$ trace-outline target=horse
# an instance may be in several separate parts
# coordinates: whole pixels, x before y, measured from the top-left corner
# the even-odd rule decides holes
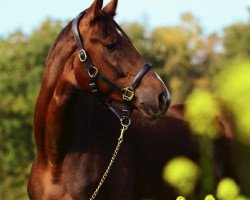
[[[197,138],[192,134],[188,124],[184,117],[184,113],[185,105],[172,105],[169,109],[167,114],[152,124],[144,119],[141,113],[136,110],[133,115],[131,127],[127,130],[126,141],[122,147],[118,157],[107,181],[100,193],[98,197],[101,199],[110,199],[110,193],[115,192],[124,192],[130,196],[123,197],[124,193],[121,193],[121,199],[134,199],[138,200],[145,199],[150,199],[161,200],[165,199],[174,200],[178,195],[174,189],[166,185],[162,178],[162,170],[167,162],[171,159],[177,156],[185,156],[198,163],[199,161],[199,146]],[[74,162],[69,164],[73,169],[77,168],[76,174],[69,181],[74,187],[80,183],[74,178],[78,176],[84,178],[83,174],[84,172],[90,176],[96,173],[96,177],[101,176],[101,172],[96,172],[96,165],[92,166],[91,163],[82,163],[80,168],[77,164],[79,157],[91,147],[93,152],[96,141],[102,145],[102,149],[95,149],[101,153],[103,170],[109,161],[109,157],[112,153],[120,127],[120,124],[115,115],[102,105],[98,99],[87,93],[80,91],[75,107],[76,109],[75,114],[77,121],[75,129],[79,130],[92,129],[91,135],[84,132],[79,132],[74,136],[79,140],[76,149],[72,151]],[[215,151],[217,154],[215,160],[218,178],[231,176],[235,166],[219,159],[228,159],[231,151],[230,138],[222,137],[215,144]],[[73,199],[84,199],[83,195],[79,197],[74,196]],[[83,171],[81,167],[87,164],[88,168]],[[221,152],[226,152],[227,156],[219,155]],[[221,124],[224,131],[226,125]],[[116,191],[118,186],[121,191]],[[219,121],[224,121],[227,123],[223,118]],[[55,191],[61,188],[54,188]],[[113,199],[118,199],[116,195]],[[96,185],[98,181],[95,179]],[[91,195],[91,190],[88,194]]]
[[[137,110],[147,119],[154,120],[164,116],[170,104],[170,96],[168,90],[163,82],[153,69],[151,64],[147,63],[134,47],[128,37],[114,20],[118,1],[112,0],[103,8],[103,0],[94,0],[91,6],[72,21],[62,30],[47,56],[46,63],[41,86],[37,100],[34,115],[34,133],[36,145],[36,154],[29,177],[28,186],[28,195],[31,200],[49,199],[111,199],[128,200],[133,198],[133,158],[129,141],[120,148],[124,132],[130,132],[131,115],[133,110]],[[118,159],[114,160],[120,147]],[[115,143],[119,136],[117,148],[115,148]],[[109,166],[114,162],[113,167]]]
[[[118,0],[112,0],[102,9],[103,0],[95,0],[90,7],[67,25],[58,36],[48,55],[41,87],[37,101],[34,116],[34,130],[36,145],[36,156],[30,172],[28,186],[28,195],[31,200],[49,199],[94,199],[125,200],[150,198],[158,200],[175,199],[177,195],[175,191],[164,183],[162,179],[162,170],[166,162],[175,156],[184,155],[197,162],[199,158],[198,140],[192,135],[188,124],[184,117],[185,105],[176,105],[169,108],[170,98],[167,88],[158,76],[135,49],[127,36],[114,20]],[[125,140],[113,165],[101,188],[97,189],[108,166],[122,127],[126,129]],[[222,147],[219,141],[216,149],[227,146],[227,140]],[[225,169],[228,165],[220,167],[219,175]],[[225,123],[221,123],[226,131]],[[218,154],[219,158],[224,157]],[[152,122],[148,120],[156,120]]]

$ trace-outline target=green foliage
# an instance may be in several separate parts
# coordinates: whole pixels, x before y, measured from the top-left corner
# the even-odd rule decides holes
[[[124,31],[127,33],[133,44],[140,53],[144,56],[150,56],[149,48],[148,44],[149,45],[147,37],[147,32],[146,27],[145,27],[141,24],[134,22],[135,23],[126,24],[124,23],[121,25]]]
[[[173,102],[183,102],[187,95],[193,87],[197,78],[203,77],[206,70],[206,68],[201,66],[205,62],[207,66],[212,61],[215,53],[214,51],[215,41],[212,46],[206,45],[207,42],[202,40],[201,35],[202,31],[198,21],[191,13],[185,13],[182,17],[179,25],[170,27],[168,26],[158,27],[149,32],[144,26],[137,23],[127,24],[123,24],[123,27],[130,37],[132,41],[145,58],[145,59],[150,61],[156,68],[158,72],[167,84],[170,85],[175,94],[171,96]],[[201,55],[200,56],[201,52],[206,52]],[[209,38],[216,38],[212,36]]]
[[[1,81],[0,90],[0,149],[0,199],[24,199],[26,196],[26,191],[28,174],[30,170],[31,162],[34,158],[33,125],[33,113],[36,99],[41,81],[42,72],[44,68],[44,62],[48,51],[62,26],[60,22],[53,21],[48,19],[36,30],[29,36],[24,35],[21,31],[17,31],[0,41],[0,83]]]
[[[163,176],[164,180],[177,190],[179,194],[187,195],[192,193],[197,183],[200,173],[199,168],[194,162],[189,159],[185,157],[176,157],[168,162],[165,167],[163,171]]]
[[[235,135],[241,142],[247,145],[250,145],[250,124],[249,126],[250,118],[250,104],[249,106],[250,98],[250,78],[249,80],[250,74],[250,59],[245,59],[243,60],[236,60],[230,63],[225,70],[223,70],[221,74],[217,77],[217,81],[215,82],[216,88],[217,96],[224,99],[227,109],[231,111],[234,117],[235,122],[237,130],[237,135]]]
[[[249,21],[245,23],[242,22],[234,24],[224,29],[224,41],[223,39],[225,50],[225,56],[229,58],[242,57],[246,57],[250,56],[250,31],[249,33],[250,27],[250,21]]]
[[[241,195],[237,197],[236,200],[250,200],[250,198],[249,198],[245,196]]]

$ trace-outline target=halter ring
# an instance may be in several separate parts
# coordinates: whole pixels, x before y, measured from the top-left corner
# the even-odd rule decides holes
[[[85,62],[87,58],[87,55],[84,49],[80,49],[82,50],[79,50],[78,55],[81,62]]]
[[[95,78],[96,77],[98,73],[98,69],[96,67],[92,66],[88,72],[88,74],[91,78]]]
[[[122,127],[129,127],[131,123],[131,119],[128,117],[123,116],[120,120]]]

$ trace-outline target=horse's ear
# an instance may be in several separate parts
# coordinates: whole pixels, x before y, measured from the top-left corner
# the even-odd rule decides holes
[[[109,13],[113,18],[116,14],[116,12],[118,1],[118,0],[111,0],[103,9],[104,12]]]
[[[97,16],[100,14],[103,4],[103,0],[94,0],[94,2],[92,4],[89,8],[87,12],[87,14],[90,19],[91,20],[92,20]]]

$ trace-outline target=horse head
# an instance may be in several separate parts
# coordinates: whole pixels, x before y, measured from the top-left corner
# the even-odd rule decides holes
[[[125,98],[129,99],[132,107],[139,110],[149,119],[155,119],[165,114],[170,104],[170,96],[168,91],[163,82],[157,74],[138,52],[133,45],[129,38],[114,20],[115,17],[118,0],[111,0],[103,9],[103,0],[95,0],[91,6],[85,11],[84,16],[80,18],[77,24],[78,32],[83,41],[84,51],[82,48],[79,53],[80,61],[78,60],[74,68],[75,83],[78,88],[90,91],[89,81],[86,81],[86,69],[82,65],[91,65],[87,67],[87,71],[92,79],[98,73],[102,74],[101,78],[96,80],[94,84],[98,84],[98,92],[108,100],[122,103]],[[122,94],[116,90],[115,90],[117,86],[122,88]],[[86,58],[88,59],[86,63]]]

